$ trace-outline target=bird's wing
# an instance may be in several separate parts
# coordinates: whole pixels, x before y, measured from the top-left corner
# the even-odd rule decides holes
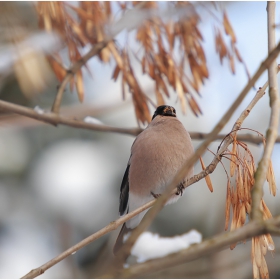
[[[120,215],[125,215],[128,210],[129,189],[129,182],[128,178],[130,165],[128,164],[122,181],[120,191],[120,198],[119,211]]]

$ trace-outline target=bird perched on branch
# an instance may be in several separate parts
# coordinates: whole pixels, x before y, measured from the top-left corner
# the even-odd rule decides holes
[[[190,136],[176,116],[176,111],[172,106],[162,105],[157,108],[150,123],[145,130],[136,137],[131,149],[131,154],[121,185],[119,211],[121,216],[140,207],[150,201],[160,196],[164,191],[167,185],[190,157],[194,152]],[[122,228],[117,239],[113,251],[115,255],[124,243],[124,236],[138,225],[148,210],[145,210],[125,223]],[[183,181],[179,184],[177,193],[168,200],[167,204],[177,201],[183,192],[185,183],[193,174],[193,166],[186,175]]]

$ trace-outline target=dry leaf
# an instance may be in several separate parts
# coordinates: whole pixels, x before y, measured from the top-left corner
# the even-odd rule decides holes
[[[186,112],[186,107],[184,94],[182,85],[180,81],[178,76],[176,74],[175,78],[176,82],[176,91],[178,95],[180,101],[183,114],[187,113]]]
[[[265,236],[266,235],[262,235],[260,238],[261,242],[261,247],[262,255],[266,255],[268,247],[267,244],[267,240]]]
[[[228,230],[229,221],[230,217],[230,212],[231,198],[230,181],[228,178],[227,183],[227,189],[226,202],[225,221],[225,231]]]
[[[275,177],[273,169],[273,167],[271,159],[269,161],[269,166],[268,168],[266,177],[269,184],[269,189],[271,194],[274,196],[276,195],[276,188]]]
[[[263,199],[262,198],[261,204],[263,211],[263,212],[265,219],[269,219],[272,218],[272,215],[269,209]]]
[[[229,55],[230,69],[231,67],[232,74],[235,74],[235,70],[234,57],[231,55]]]
[[[155,92],[156,94],[157,106],[164,105],[165,103],[163,98],[160,92],[156,86]]]
[[[48,58],[50,65],[51,63],[51,66],[59,82],[62,82],[67,73],[66,69],[54,59],[50,57]]]
[[[155,80],[155,69],[154,64],[153,64],[149,62],[148,61],[149,73],[150,77]]]
[[[84,98],[84,88],[82,72],[80,69],[76,74],[76,87],[80,103],[81,102],[83,102]]]
[[[116,65],[116,66],[113,73],[112,77],[114,80],[115,81],[116,81],[120,72],[120,69],[118,65]]]
[[[236,37],[229,21],[226,13],[224,11],[223,19],[223,23],[225,30],[226,34],[230,36],[233,43],[236,43]]]
[[[267,264],[265,260],[264,256],[262,256],[262,265],[260,271],[261,278],[265,279],[269,279],[269,274]]]
[[[146,63],[146,58],[144,55],[141,62],[142,70],[143,75],[145,73],[146,73],[145,69]]]
[[[209,175],[206,175],[205,178],[206,183],[211,193],[212,191],[213,193],[213,188],[211,180]],[[205,170],[205,168],[206,168],[204,163],[202,157],[200,157],[200,162],[203,170]]]
[[[236,149],[237,145],[236,140],[236,135],[233,140],[232,147],[231,157],[230,164],[230,176],[233,177],[237,163],[236,165]]]
[[[260,245],[259,237],[255,237],[253,238],[254,240],[254,249],[255,255],[254,253],[254,258],[259,269],[262,265],[262,255]]]
[[[236,46],[234,44],[233,48],[237,58],[239,61],[240,62],[242,63],[243,61],[241,56]]]
[[[111,16],[111,2],[107,1],[104,1],[103,3],[104,5],[106,14],[108,18]]]
[[[243,203],[240,210],[240,216],[242,227],[245,223],[246,219],[246,213],[245,204]]]
[[[255,279],[259,279],[260,278],[259,269],[254,259],[253,261],[253,278]]]

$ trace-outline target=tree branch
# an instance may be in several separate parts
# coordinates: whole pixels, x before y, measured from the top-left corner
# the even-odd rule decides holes
[[[258,221],[252,221],[246,225],[231,232],[219,234],[202,242],[198,244],[193,245],[188,248],[161,258],[154,259],[143,263],[133,265],[128,268],[119,271],[115,278],[137,278],[147,274],[162,270],[167,268],[181,264],[187,262],[192,261],[204,255],[208,255],[229,247],[232,244],[237,242],[241,240],[245,240],[251,237],[261,235],[269,232],[273,234],[269,229],[271,228],[280,227],[280,216],[276,217],[262,222]],[[105,277],[112,275],[105,275]]]
[[[155,203],[155,199],[132,212],[126,215],[111,223],[102,229],[83,240],[59,255],[48,262],[37,268],[32,270],[21,278],[33,278],[38,276],[44,273],[48,269],[75,252],[80,249],[104,235],[113,230],[141,212],[151,207]],[[55,123],[63,123],[58,115],[53,113],[39,114],[35,111],[31,109],[21,106],[9,103],[4,101],[0,101],[0,109],[9,110],[13,112],[15,111],[26,116],[31,117],[44,121],[48,121],[52,123],[56,120],[58,121]],[[221,153],[224,151],[231,142],[231,136],[226,138],[230,140],[224,142],[223,146],[213,160],[205,170],[194,176],[187,181],[186,187],[198,181],[203,178],[207,175],[213,172],[219,161]],[[249,105],[244,111],[241,115],[244,115],[243,119],[239,118],[239,124],[249,115],[243,113],[249,110],[247,109],[254,107],[251,105],[257,103],[253,100],[259,99],[263,94],[261,90],[259,90],[256,95],[256,96]],[[96,125],[84,123],[90,127],[100,127],[100,125]],[[251,84],[253,84],[255,80],[250,80]],[[174,193],[177,191],[174,187],[173,191]],[[80,122],[75,120],[75,124]],[[264,93],[265,86],[262,88]],[[70,122],[69,120],[66,121]]]
[[[79,120],[67,118],[51,112],[47,113],[40,113],[33,109],[18,105],[1,100],[0,101],[0,110],[11,112],[15,113],[41,121],[51,124],[55,125],[61,124],[66,125],[72,127],[81,128],[99,131],[114,132],[128,134],[136,136],[143,130],[140,128],[120,128],[104,125],[89,123]]]
[[[263,143],[263,137],[256,135],[251,134],[247,133],[249,134],[242,134],[237,135],[237,140],[249,143],[258,145]],[[209,134],[208,133],[194,132],[189,132],[190,136],[191,136],[192,140],[201,140],[206,139]],[[218,134],[215,139],[214,141],[217,141],[222,140],[229,134]],[[280,137],[279,135],[276,139],[276,143],[280,143]]]
[[[261,200],[263,196],[263,185],[266,179],[266,176],[274,144],[278,134],[279,112],[279,105],[280,105],[278,93],[277,75],[276,68],[276,56],[272,62],[268,69],[269,94],[271,111],[270,118],[269,127],[266,134],[266,144],[262,158],[259,163],[255,175],[255,182],[252,191],[252,210],[251,215],[252,219],[263,219],[263,215],[260,206]],[[275,22],[275,2],[268,1],[267,5],[268,27],[268,51],[270,52],[275,46],[275,32],[274,28]]]
[[[132,128],[128,128],[112,127],[112,126],[87,123],[82,120],[79,120],[73,117],[74,118],[67,117],[50,112],[46,112],[39,114],[36,110],[23,106],[12,103],[5,101],[0,100],[0,109],[4,111],[28,117],[32,119],[57,126],[59,124],[82,129],[86,129],[96,131],[108,132],[125,134],[129,135],[136,136],[144,130],[138,127]],[[237,140],[243,141],[258,145],[263,143],[263,138],[260,136],[247,133],[247,134],[238,135]],[[209,135],[209,133],[195,132],[189,132],[192,140],[202,140],[206,139]],[[213,141],[223,140],[228,134],[218,134]],[[8,124],[13,121],[17,121],[8,117],[0,120],[1,121],[8,122]],[[280,144],[280,136],[276,137],[276,142]]]
[[[210,143],[214,140],[216,136],[219,132],[225,125],[228,121],[236,109],[240,104],[248,92],[251,88],[256,82],[263,72],[267,69],[277,56],[280,50],[280,42],[276,48],[271,51],[268,56],[261,64],[259,68],[252,78],[248,82],[242,91],[229,109],[224,115],[208,136],[204,142],[200,145],[195,153],[182,167],[172,180],[170,184],[167,185],[164,192],[157,200],[154,206],[150,209],[141,222],[132,232],[128,239],[118,254],[112,265],[112,270],[115,271],[119,269],[119,266],[123,264],[129,255],[132,247],[137,239],[144,230],[150,225],[157,214],[163,207],[171,195],[179,184],[184,178],[191,166],[193,166],[198,159],[204,152],[207,148]],[[226,144],[231,142],[231,137],[228,137]],[[114,278],[114,271],[111,276]]]
[[[80,249],[104,235],[114,230],[119,226],[138,214],[150,207],[154,204],[154,201],[152,201],[148,203],[131,212],[108,224],[108,225],[97,232],[84,239],[80,242],[73,246],[56,257],[52,259],[43,265],[35,269],[31,270],[28,274],[24,275],[21,279],[29,279],[34,278],[42,274],[48,269],[67,257],[76,252]]]

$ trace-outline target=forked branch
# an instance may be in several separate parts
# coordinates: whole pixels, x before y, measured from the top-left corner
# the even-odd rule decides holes
[[[270,116],[269,127],[266,134],[266,144],[262,158],[258,165],[255,176],[255,183],[252,192],[252,211],[251,215],[252,219],[257,219],[261,220],[263,217],[260,207],[260,203],[263,196],[263,186],[266,179],[266,176],[273,148],[278,135],[279,111],[280,102],[278,92],[277,74],[276,67],[276,56],[271,63],[268,69],[268,73],[269,93],[271,112]],[[275,7],[276,3],[272,1],[268,1],[267,6],[268,28],[268,51],[270,52],[275,46]]]

